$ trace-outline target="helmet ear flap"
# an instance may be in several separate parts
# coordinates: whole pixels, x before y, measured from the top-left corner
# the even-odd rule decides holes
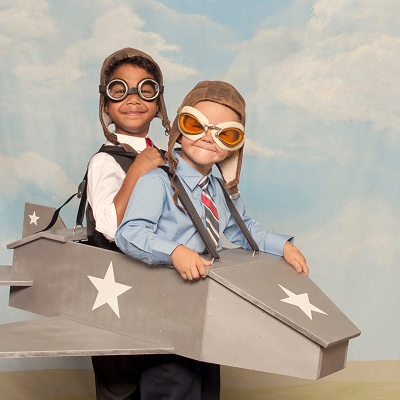
[[[235,195],[239,193],[239,189],[238,187],[243,156],[243,146],[241,148],[231,153],[231,156],[222,161],[217,164],[217,166],[225,183],[225,187],[230,195]]]
[[[178,123],[178,116],[182,109],[186,106],[194,107],[198,103],[202,101],[209,101],[224,105],[230,108],[238,114],[240,124],[245,125],[245,100],[234,86],[226,82],[218,81],[201,81],[187,94],[177,112],[171,128],[168,146],[168,152],[172,156],[175,143],[178,142],[181,136]],[[226,187],[230,195],[238,198],[240,192],[238,187],[243,157],[243,153],[244,145],[240,148],[233,152],[231,156],[218,163],[217,166],[220,171]]]

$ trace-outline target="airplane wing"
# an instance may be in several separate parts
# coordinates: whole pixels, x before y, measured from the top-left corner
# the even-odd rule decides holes
[[[111,355],[134,354],[164,354],[173,352],[173,347],[164,347],[157,344],[135,338],[125,334],[121,334],[86,324],[61,316],[52,316],[19,322],[0,324],[0,358],[79,356]],[[32,287],[33,281],[19,278],[13,275],[10,266],[0,266],[0,285],[19,287]]]
[[[0,358],[45,357],[79,356],[114,355],[131,354],[162,354],[173,353],[173,348],[163,347],[157,344],[141,340],[125,335],[94,327],[74,320],[59,316],[39,318],[26,321],[2,324],[0,326]]]
[[[11,274],[11,266],[7,266],[1,265],[0,268],[0,286],[32,286],[33,282],[34,281],[22,279],[16,277]]]

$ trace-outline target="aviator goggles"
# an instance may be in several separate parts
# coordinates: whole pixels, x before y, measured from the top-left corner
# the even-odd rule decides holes
[[[110,100],[117,102],[124,100],[127,96],[132,94],[136,94],[143,100],[148,101],[152,101],[156,99],[163,91],[163,86],[160,87],[158,83],[154,80],[149,78],[144,79],[139,82],[137,87],[129,88],[127,82],[122,79],[117,78],[112,80],[108,83],[106,87],[102,86],[99,87],[99,92],[106,95]]]
[[[178,123],[180,132],[187,138],[190,140],[195,141],[205,136],[206,132],[210,130],[211,135],[216,144],[222,149],[228,151],[234,151],[241,148],[244,144],[244,127],[241,123],[233,121],[221,123],[214,125],[209,123],[209,121],[205,115],[195,108],[188,106],[184,106],[179,114]]]

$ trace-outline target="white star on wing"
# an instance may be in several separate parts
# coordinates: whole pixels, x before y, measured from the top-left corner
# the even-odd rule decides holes
[[[115,280],[112,261],[108,268],[108,269],[104,278],[93,277],[88,275],[88,277],[91,281],[98,291],[98,294],[92,309],[93,310],[107,303],[119,318],[120,317],[119,312],[118,300],[118,296],[122,294],[132,288],[126,285],[115,282]]]
[[[328,314],[318,308],[312,304],[311,304],[309,300],[308,293],[305,293],[297,295],[280,285],[279,284],[280,287],[289,297],[279,300],[287,303],[297,306],[312,320],[312,311],[327,315],[329,315]]]
[[[30,224],[35,224],[37,227],[37,220],[41,217],[36,216],[35,210],[32,215],[29,215],[30,219]]]

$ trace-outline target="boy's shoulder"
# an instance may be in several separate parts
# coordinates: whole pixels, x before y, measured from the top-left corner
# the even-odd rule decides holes
[[[171,192],[173,189],[171,183],[170,177],[167,172],[160,167],[154,169],[147,172],[140,177],[134,189],[133,193],[138,193],[144,190],[147,192],[151,190],[154,195],[159,195],[161,191],[165,193]]]
[[[120,146],[116,146],[112,144],[105,144],[100,148],[98,152],[93,155],[89,163],[89,168],[96,167],[104,167],[104,163],[108,166],[111,164],[115,165],[119,165],[124,171],[126,173],[134,161],[136,157],[136,153],[127,152]]]
[[[160,179],[164,181],[170,182],[170,177],[167,171],[169,169],[164,167],[158,167],[151,170],[144,174],[141,178],[147,179],[152,180],[150,179],[158,180]]]
[[[89,162],[89,167],[96,165],[99,165],[105,162],[107,162],[116,163],[115,159],[109,154],[105,152],[96,152],[91,158]]]

